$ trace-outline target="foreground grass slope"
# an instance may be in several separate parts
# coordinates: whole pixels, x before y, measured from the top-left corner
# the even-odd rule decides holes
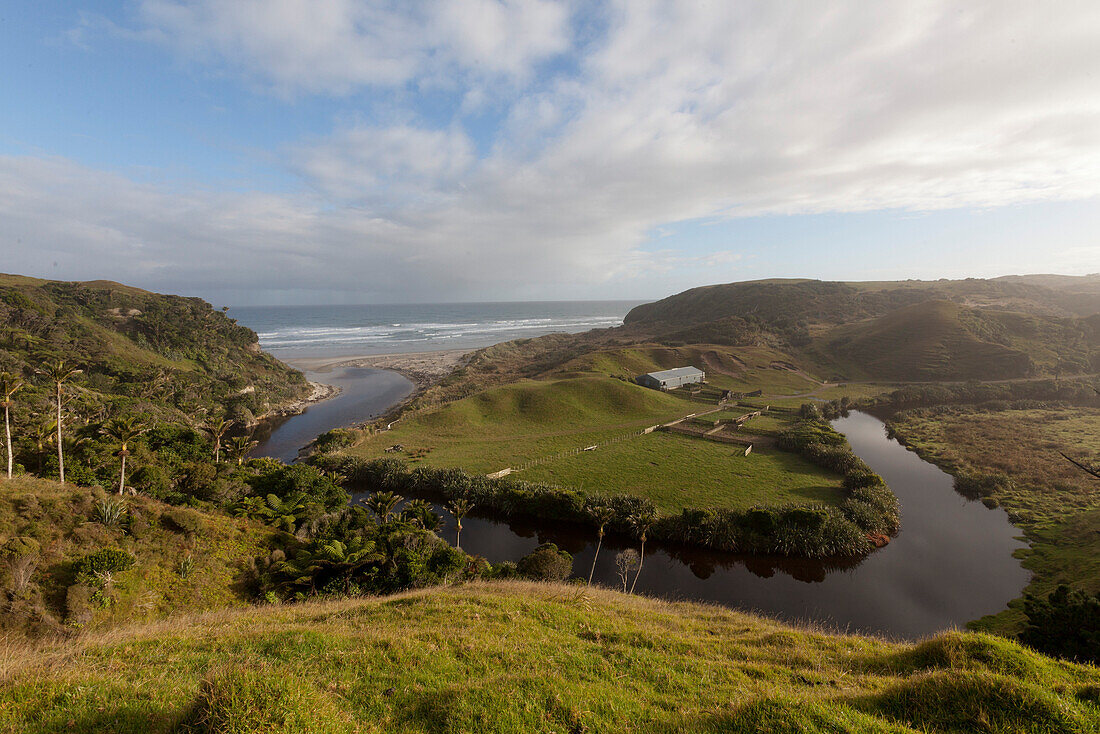
[[[710,606],[670,603],[574,586],[510,582],[435,589],[384,598],[222,611],[89,635],[73,642],[38,648],[0,642],[0,728],[6,731],[219,732],[758,732],[1100,732],[1100,670],[1050,660],[1001,639],[968,633],[948,633],[915,645],[898,645],[867,638],[819,634]]]

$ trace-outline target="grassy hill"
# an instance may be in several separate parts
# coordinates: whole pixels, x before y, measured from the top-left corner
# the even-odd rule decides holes
[[[107,281],[69,283],[0,275],[0,369],[26,382],[14,395],[11,410],[16,467],[44,476],[58,476],[55,386],[42,370],[59,362],[81,371],[64,384],[63,429],[68,474],[76,483],[108,485],[118,481],[118,448],[101,430],[116,420],[135,420],[150,431],[131,445],[130,475],[135,487],[162,498],[176,492],[190,470],[182,465],[214,457],[213,443],[197,430],[205,424],[226,419],[234,424],[220,444],[224,449],[229,435],[248,433],[260,419],[299,402],[311,392],[304,376],[261,351],[256,334],[200,299],[157,294]]]
[[[754,505],[806,501],[838,503],[844,499],[839,475],[820,469],[797,455],[761,445],[746,457],[743,447],[660,433],[626,438],[642,429],[715,407],[598,374],[608,369],[620,374],[631,368],[657,369],[662,362],[709,355],[708,360],[744,371],[748,366],[729,354],[710,349],[691,350],[653,348],[594,353],[563,365],[563,373],[577,376],[528,379],[487,388],[473,396],[407,415],[390,430],[367,434],[348,453],[365,458],[383,457],[390,446],[401,445],[400,456],[414,465],[461,468],[481,475],[538,460],[546,462],[525,468],[515,476],[525,480],[578,488],[599,494],[629,494],[653,500],[661,512],[674,514],[687,507],[745,509]],[[761,368],[782,381],[790,372]],[[565,456],[566,452],[595,445],[600,448]],[[809,381],[793,376],[801,385],[810,386]],[[731,386],[737,380],[725,374]]]
[[[903,381],[964,380],[979,375],[987,379],[1027,377],[1035,368],[1026,351],[983,339],[1000,323],[981,312],[969,310],[949,301],[934,300],[908,306],[871,320],[843,326],[830,330],[814,340],[814,349],[826,359],[833,359],[848,376],[870,376]]]
[[[1022,732],[1079,734],[1100,731],[1100,670],[1049,659],[1001,639],[971,633],[947,633],[911,646],[866,638],[818,633],[711,606],[660,601],[569,585],[497,582],[418,591],[391,597],[226,610],[89,634],[76,641],[35,646],[10,641],[0,642],[0,728],[7,731],[216,732],[760,732],[799,733]]]
[[[623,335],[645,333],[651,338],[674,345],[701,341],[742,345],[766,344],[786,352],[792,362],[808,362],[819,372],[851,379],[908,380],[1000,379],[1043,374],[1094,372],[1100,370],[1100,287],[1099,277],[1026,276],[988,280],[849,283],[796,280],[770,280],[701,287],[635,308],[626,316]]]

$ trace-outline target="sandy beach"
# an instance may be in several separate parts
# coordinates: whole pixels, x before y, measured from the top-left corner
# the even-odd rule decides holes
[[[324,373],[340,367],[364,367],[391,370],[404,375],[415,382],[420,390],[438,381],[446,376],[457,367],[465,363],[465,359],[475,350],[459,349],[421,352],[329,357],[312,357],[285,359],[286,363],[298,369],[314,373],[323,379]]]

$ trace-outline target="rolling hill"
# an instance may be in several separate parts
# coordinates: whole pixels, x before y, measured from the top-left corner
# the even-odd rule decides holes
[[[721,360],[740,359],[739,352],[770,349],[773,361],[790,365],[818,378],[848,380],[913,381],[994,380],[1100,372],[1100,275],[1088,276],[1013,276],[1005,278],[925,281],[837,282],[774,279],[698,287],[630,310],[622,326],[574,335],[558,334],[506,343],[477,352],[463,371],[453,376],[442,392],[450,395],[515,378],[550,376],[577,367],[618,364],[634,372],[702,360],[703,354],[689,355],[682,349],[716,347]],[[651,359],[661,349],[682,348],[676,359]],[[631,352],[649,355],[643,359],[629,358]],[[733,373],[737,370],[718,368],[715,373]]]

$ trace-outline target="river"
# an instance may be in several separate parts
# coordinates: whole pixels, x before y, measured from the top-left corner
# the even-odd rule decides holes
[[[1002,610],[1027,585],[1029,574],[1012,554],[1025,546],[1002,509],[989,509],[954,492],[952,477],[886,436],[884,422],[868,414],[855,412],[833,423],[847,437],[854,451],[886,480],[901,502],[902,531],[892,543],[863,559],[815,560],[758,557],[648,544],[637,592],[664,598],[707,601],[794,622],[810,622],[832,630],[880,634],[891,638],[912,639],[966,624],[970,620]],[[594,530],[533,521],[469,517],[463,520],[462,548],[493,562],[518,559],[543,542],[553,542],[574,555],[574,576],[587,576],[595,548]],[[367,418],[367,412],[347,418],[361,405],[383,413],[381,402],[368,401],[369,383],[400,394],[399,382],[349,370],[340,375],[346,392],[282,424],[263,447],[266,455],[277,455],[271,442],[282,441],[282,454],[297,435],[294,450],[328,428]],[[607,536],[599,555],[594,578],[612,589],[620,584],[615,569],[615,554],[627,546],[626,539]],[[441,535],[454,542],[454,520],[446,512],[447,524]],[[325,374],[325,382],[335,382],[332,374]]]
[[[336,367],[324,372],[305,371],[309,380],[335,386],[341,391],[337,396],[310,406],[303,413],[266,424],[256,436],[262,442],[250,455],[254,457],[274,457],[289,463],[296,459],[300,450],[319,435],[333,428],[344,427],[363,422],[384,414],[411,394],[416,385],[404,376],[388,370],[356,367]]]

